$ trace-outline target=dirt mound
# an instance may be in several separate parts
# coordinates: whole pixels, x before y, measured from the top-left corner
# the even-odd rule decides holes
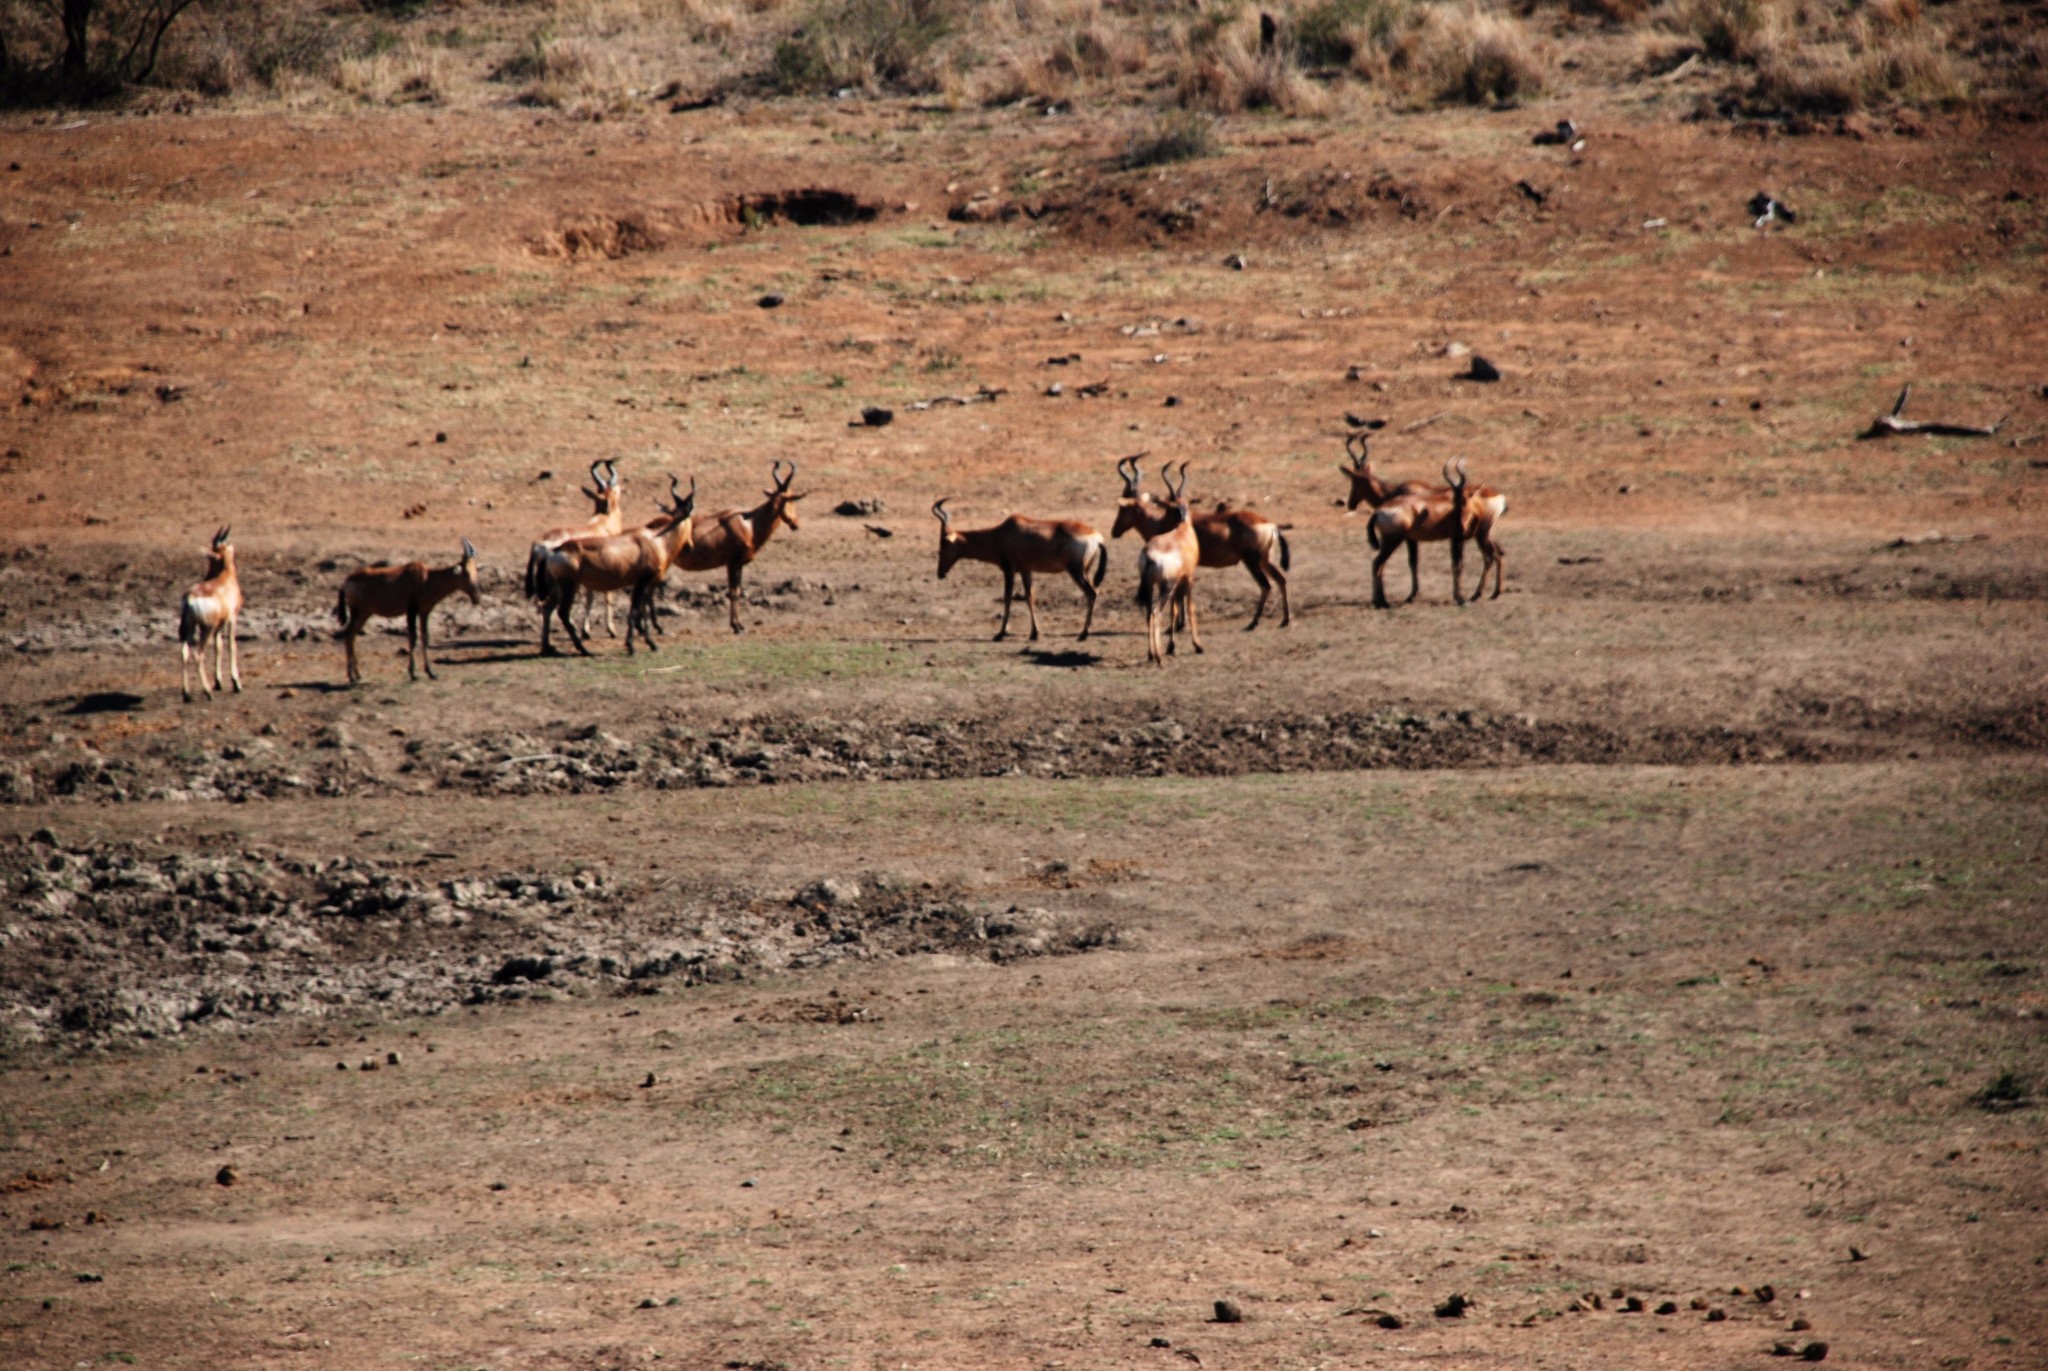
[[[685,985],[742,978],[755,969],[799,968],[884,955],[943,951],[1001,961],[1115,945],[1115,928],[1062,911],[981,905],[955,890],[870,876],[818,880],[795,894],[729,889],[673,893],[664,879],[645,889],[591,866],[566,877],[534,872],[431,878],[401,864],[345,856],[326,861],[252,850],[194,854],[107,843],[67,847],[46,830],[0,857],[0,883],[16,913],[0,931],[0,1026],[26,1040],[152,1038],[255,1019],[363,1012],[432,1013],[452,1005],[558,994],[649,993],[664,981]]]
[[[598,259],[615,260],[636,254],[662,250],[681,240],[778,225],[811,226],[844,226],[874,221],[882,206],[845,191],[817,186],[791,189],[741,193],[679,207],[583,212],[565,217],[529,245],[534,255],[581,260]]]

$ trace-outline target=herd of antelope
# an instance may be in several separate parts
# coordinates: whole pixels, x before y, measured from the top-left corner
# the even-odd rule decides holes
[[[623,479],[613,461],[592,462],[583,494],[594,506],[588,519],[544,532],[529,548],[522,590],[539,607],[541,654],[556,655],[550,626],[557,621],[573,649],[588,657],[595,602],[603,597],[605,631],[614,637],[613,595],[629,597],[624,650],[634,653],[636,636],[653,652],[660,590],[670,570],[726,572],[729,628],[739,634],[744,568],[762,552],[779,524],[796,530],[795,462],[776,461],[759,505],[696,515],[694,476],[686,493],[674,475],[654,517],[632,528],[624,522]],[[1282,628],[1290,625],[1288,526],[1226,503],[1197,515],[1186,496],[1188,462],[1162,467],[1163,499],[1145,492],[1139,454],[1116,464],[1123,485],[1110,538],[1135,530],[1142,539],[1137,600],[1147,616],[1148,660],[1163,666],[1183,626],[1196,653],[1202,651],[1194,593],[1195,571],[1243,565],[1261,592],[1247,629],[1257,628],[1278,588]],[[1414,481],[1391,485],[1373,473],[1365,437],[1347,438],[1348,511],[1368,505],[1374,606],[1385,610],[1384,565],[1405,546],[1411,578],[1410,603],[1419,591],[1418,556],[1422,542],[1449,542],[1454,602],[1463,605],[1463,545],[1475,541],[1483,558],[1474,600],[1483,596],[1491,572],[1495,599],[1503,592],[1504,554],[1495,531],[1508,503],[1499,490],[1469,487],[1464,459],[1445,463],[1443,486]],[[1108,540],[1084,522],[1011,516],[989,528],[958,530],[942,498],[931,509],[940,526],[938,576],[942,581],[960,560],[993,564],[1004,576],[1003,613],[995,640],[1007,638],[1017,581],[1022,581],[1031,641],[1040,638],[1033,576],[1066,573],[1087,604],[1079,639],[1087,640],[1109,561]],[[459,592],[480,603],[477,550],[465,537],[455,565],[432,569],[421,563],[366,565],[343,580],[334,612],[350,685],[361,681],[355,642],[373,616],[406,620],[408,677],[420,666],[433,678],[429,616],[442,601]],[[208,545],[206,577],[185,592],[180,607],[181,686],[189,702],[194,662],[202,694],[242,686],[234,633],[243,598],[227,526]],[[572,616],[579,593],[584,599],[581,627]],[[213,653],[213,681],[207,679],[207,650]]]

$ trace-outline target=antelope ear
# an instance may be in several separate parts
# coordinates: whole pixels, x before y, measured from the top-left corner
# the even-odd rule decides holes
[[[793,503],[800,500],[806,496],[807,492],[803,493],[789,494],[785,496],[785,503]]]

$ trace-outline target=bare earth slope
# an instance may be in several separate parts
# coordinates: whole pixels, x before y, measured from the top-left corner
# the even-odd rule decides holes
[[[1234,120],[1218,157],[1131,172],[1112,116],[936,111],[893,100],[754,105],[585,123],[523,109],[10,119],[1,163],[0,676],[0,1364],[961,1366],[1736,1365],[1822,1342],[1833,1365],[2025,1367],[2048,1336],[2039,1095],[2048,1091],[2042,744],[2048,735],[2043,148],[2030,129],[1991,125],[1787,139],[1675,119],[1613,100],[1328,122]],[[1093,638],[1063,577],[1040,582],[1043,640],[994,644],[996,570],[933,578],[937,496],[971,526],[1014,511],[1112,524],[1116,458],[1138,451],[1289,525],[1295,626],[1242,634],[1254,587],[1234,569],[1198,581],[1206,652],[1146,667],[1130,537],[1116,543]],[[573,487],[594,459],[617,458],[637,520],[672,473],[698,477],[702,510],[753,504],[773,459],[796,460],[805,501],[746,574],[745,636],[727,633],[722,575],[672,576],[661,651],[544,661],[517,580],[533,535],[583,512]],[[1373,612],[1364,522],[1341,508],[1344,416],[1374,421],[1377,470],[1427,480],[1454,455],[1508,496],[1506,596],[1455,608],[1442,545],[1426,548],[1417,602]],[[463,536],[483,551],[487,598],[438,617],[440,680],[404,681],[401,638],[365,638],[366,686],[345,691],[329,613],[341,574],[370,558],[451,560]],[[171,626],[213,528],[231,520],[244,571],[243,695],[181,706]],[[1856,438],[1912,382],[1909,416],[2004,425],[1995,438]],[[1798,208],[1798,224],[1756,231],[1743,206],[1760,187]],[[1589,132],[1582,155],[1528,141],[1568,112]],[[1505,379],[1459,381],[1476,351]]]

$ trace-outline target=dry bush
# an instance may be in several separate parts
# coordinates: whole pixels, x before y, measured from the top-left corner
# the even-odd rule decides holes
[[[1488,11],[1475,4],[1457,8],[1438,6],[1425,10],[1420,24],[1404,38],[1396,53],[1395,70],[1405,73],[1410,87],[1436,99],[1481,104],[1501,102],[1538,92],[1545,83],[1545,62],[1526,26],[1513,16]]]
[[[1219,149],[1213,118],[1193,111],[1164,113],[1145,130],[1133,133],[1127,141],[1120,159],[1124,167],[1133,169],[1191,160],[1212,155]]]
[[[1174,87],[1180,105],[1222,113],[1264,109],[1297,116],[1326,114],[1330,103],[1327,91],[1303,74],[1291,46],[1284,38],[1267,47],[1261,43],[1257,14],[1249,12],[1240,20],[1209,25],[1196,24],[1186,34],[1173,63]]]
[[[345,56],[334,63],[331,79],[336,89],[372,103],[437,103],[446,97],[449,73],[445,50],[409,38],[388,49],[363,56]]]
[[[775,48],[772,73],[779,88],[791,93],[816,93],[847,87],[885,88],[913,92],[934,91],[940,82],[935,49],[959,19],[959,0],[818,0],[802,25]]]
[[[1146,70],[1151,50],[1142,25],[1105,15],[1101,0],[1006,0],[980,8],[969,26],[981,43],[994,46],[996,56],[976,82],[982,104],[1003,104],[1026,100],[1062,100],[1080,89],[1109,86]],[[957,71],[968,58],[960,53],[944,66],[948,73]]]
[[[1678,0],[1668,8],[1667,21],[1680,31],[1697,38],[1708,56],[1718,61],[1753,65],[1778,52],[1792,36],[1795,27],[1787,0]]]

